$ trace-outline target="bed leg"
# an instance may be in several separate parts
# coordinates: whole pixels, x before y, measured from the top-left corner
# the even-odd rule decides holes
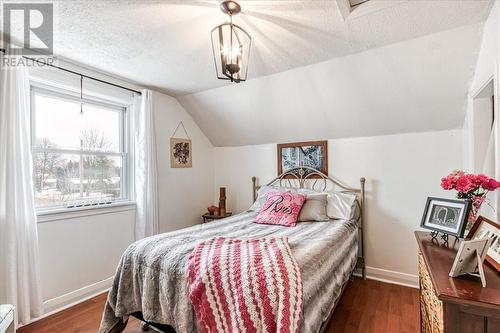
[[[145,332],[148,331],[149,331],[149,325],[145,322],[141,322],[141,330]]]

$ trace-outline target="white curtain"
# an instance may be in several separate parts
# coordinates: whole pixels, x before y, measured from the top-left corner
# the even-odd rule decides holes
[[[157,167],[155,137],[152,101],[152,92],[149,90],[143,90],[141,95],[136,95],[134,103],[133,114],[134,148],[134,160],[136,215],[135,236],[138,239],[158,234],[160,230],[159,226],[158,205],[157,176]]]
[[[25,324],[42,314],[42,302],[38,255],[38,242],[33,190],[32,161],[30,142],[30,133],[29,82],[27,68],[21,65],[15,66],[5,66],[2,61],[0,68],[0,303],[7,303],[12,304],[16,307],[19,322]],[[0,60],[5,56],[0,55]]]

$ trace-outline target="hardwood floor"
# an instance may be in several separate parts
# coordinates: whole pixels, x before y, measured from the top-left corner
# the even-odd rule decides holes
[[[417,289],[390,284],[372,280],[367,280],[355,279],[346,289],[325,332],[332,333],[342,332],[357,333],[411,333],[420,331],[419,302],[419,293]]]
[[[356,279],[348,285],[331,321],[328,326],[326,332],[331,333],[393,333],[408,333],[419,332],[419,309],[418,290],[416,289],[369,280]],[[85,302],[34,323],[21,328],[17,333],[57,333],[61,332],[82,333],[96,333],[98,329],[104,304],[106,300],[106,293]],[[131,318],[127,326],[126,333],[142,333],[139,320]]]

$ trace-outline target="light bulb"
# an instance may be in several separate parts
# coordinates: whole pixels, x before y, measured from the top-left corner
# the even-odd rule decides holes
[[[233,46],[223,46],[222,50],[220,51],[225,55],[240,55],[242,50],[241,51],[241,46],[231,47]]]

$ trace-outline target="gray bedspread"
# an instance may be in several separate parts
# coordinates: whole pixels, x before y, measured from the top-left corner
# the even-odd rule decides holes
[[[356,263],[358,252],[358,238],[357,225],[355,221],[336,220],[328,222],[299,222],[296,227],[288,227],[256,224],[252,222],[256,216],[256,212],[246,212],[233,217],[143,239],[130,245],[121,258],[105,307],[99,333],[122,332],[129,314],[141,311],[146,321],[171,325],[178,333],[189,332],[197,332],[195,315],[188,297],[187,268],[189,255],[199,241],[218,236],[240,239],[279,236],[287,236],[291,250],[299,265],[304,288],[304,308],[301,332],[318,332],[322,322],[327,318],[332,306],[340,294],[342,285],[346,282]]]

